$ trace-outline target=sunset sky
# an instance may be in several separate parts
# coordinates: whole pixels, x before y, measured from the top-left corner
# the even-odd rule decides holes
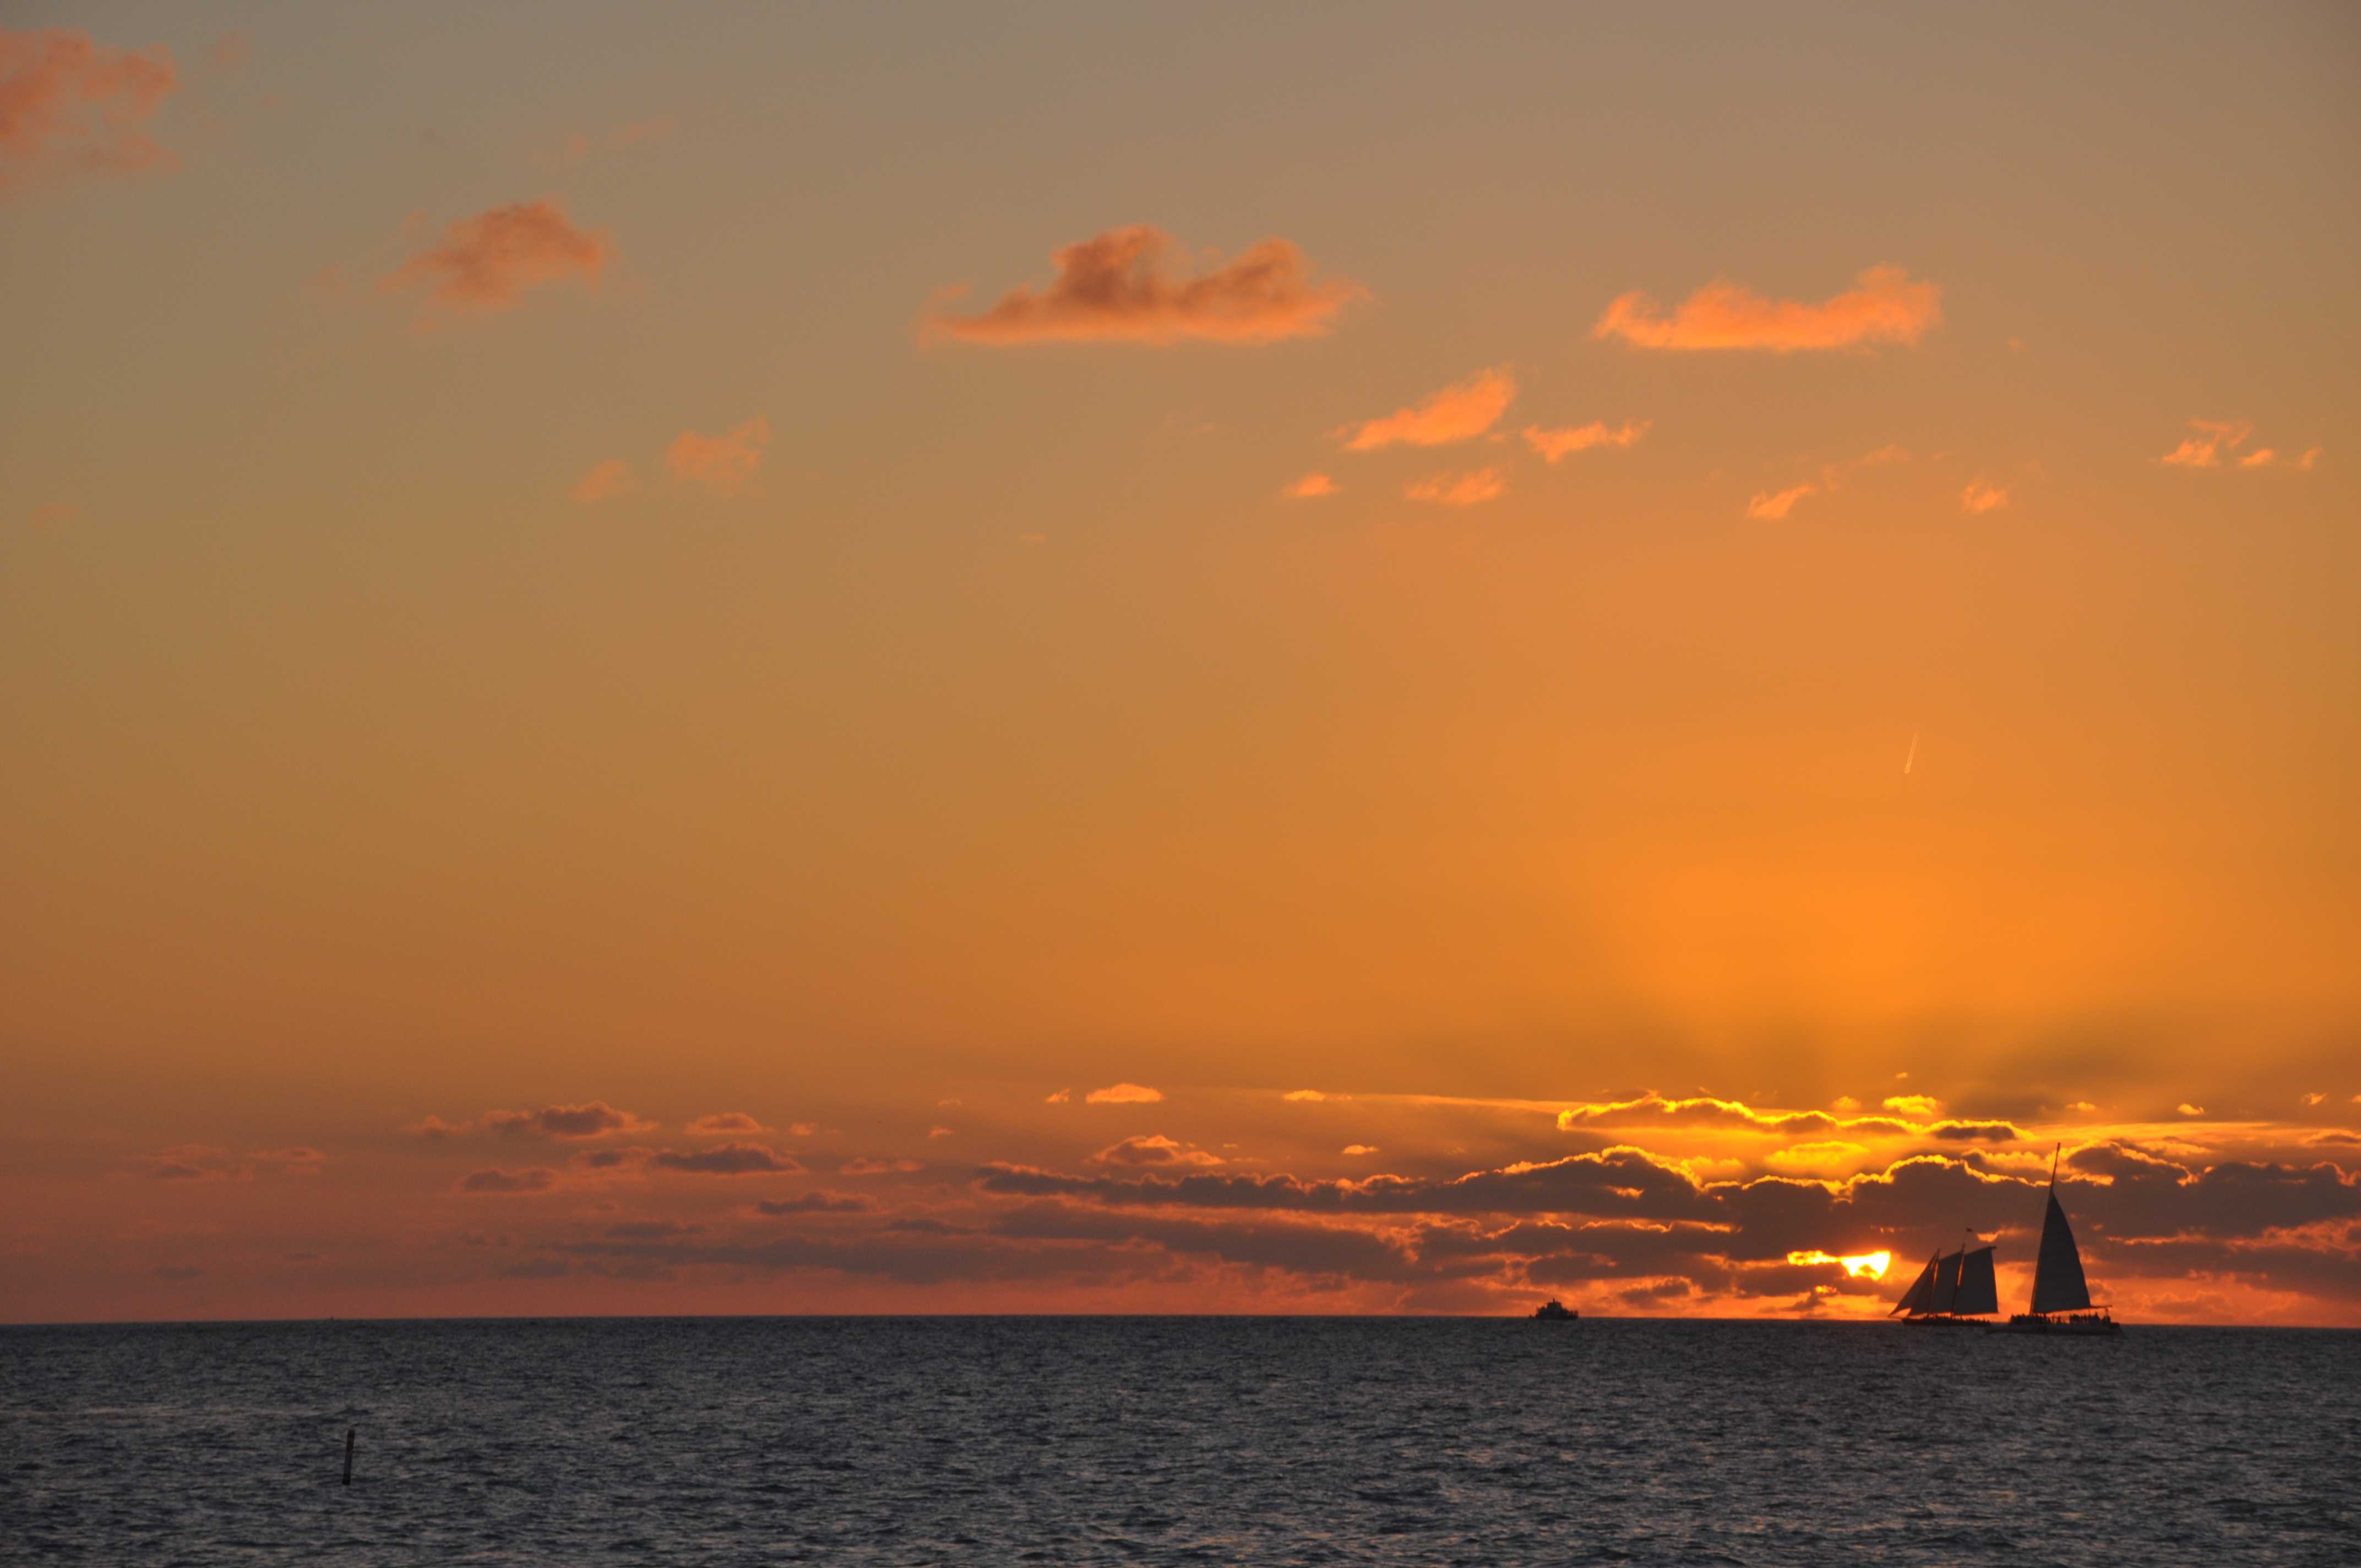
[[[0,19],[0,1320],[838,1310],[1522,1312],[1551,1294],[1595,1313],[1882,1316],[1937,1245],[1996,1237],[2004,1308],[2022,1308],[2053,1146],[2095,1290],[2129,1321],[2361,1324],[2361,19],[2348,5],[1871,7],[33,5]]]

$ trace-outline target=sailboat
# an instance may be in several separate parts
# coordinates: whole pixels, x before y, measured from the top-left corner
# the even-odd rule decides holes
[[[1964,1245],[1953,1253],[1933,1255],[1908,1290],[1888,1315],[1903,1314],[1911,1326],[1977,1327],[1976,1314],[1995,1313],[1998,1310],[1993,1245]]]
[[[2008,1323],[1990,1325],[1996,1332],[2049,1333],[2090,1336],[2116,1335],[2122,1332],[2104,1305],[2093,1307],[2076,1244],[2055,1188],[2059,1150],[2054,1148],[2051,1176],[2028,1312],[2014,1314]]]

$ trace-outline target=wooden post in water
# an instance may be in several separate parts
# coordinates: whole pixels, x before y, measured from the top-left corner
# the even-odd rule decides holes
[[[342,1484],[347,1486],[351,1484],[357,1428],[348,1428],[345,1447]]]

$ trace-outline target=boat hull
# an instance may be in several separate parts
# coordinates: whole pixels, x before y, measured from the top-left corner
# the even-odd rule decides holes
[[[1987,1325],[1989,1332],[2081,1337],[2103,1337],[2119,1336],[2123,1329],[2108,1316],[2079,1315],[2052,1318],[2020,1313],[2006,1323]]]
[[[1907,1326],[1926,1328],[1974,1328],[1993,1326],[1972,1318],[1943,1314],[1929,1314],[1905,1318],[1904,1321]]]

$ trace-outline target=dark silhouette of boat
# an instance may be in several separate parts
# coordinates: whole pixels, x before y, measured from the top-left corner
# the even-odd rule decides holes
[[[1570,1321],[1579,1320],[1579,1311],[1565,1307],[1557,1299],[1554,1298],[1533,1311],[1532,1317],[1538,1321]]]
[[[2055,1188],[2059,1150],[2053,1150],[2053,1164],[2028,1311],[2013,1315],[2008,1323],[1989,1325],[1993,1332],[2094,1337],[2118,1335],[2122,1332],[2106,1305],[2093,1306],[2076,1244]]]
[[[1907,1324],[1917,1327],[1982,1327],[1976,1315],[1998,1312],[1993,1245],[1964,1245],[1950,1254],[1936,1254],[1888,1315],[1903,1314]]]

